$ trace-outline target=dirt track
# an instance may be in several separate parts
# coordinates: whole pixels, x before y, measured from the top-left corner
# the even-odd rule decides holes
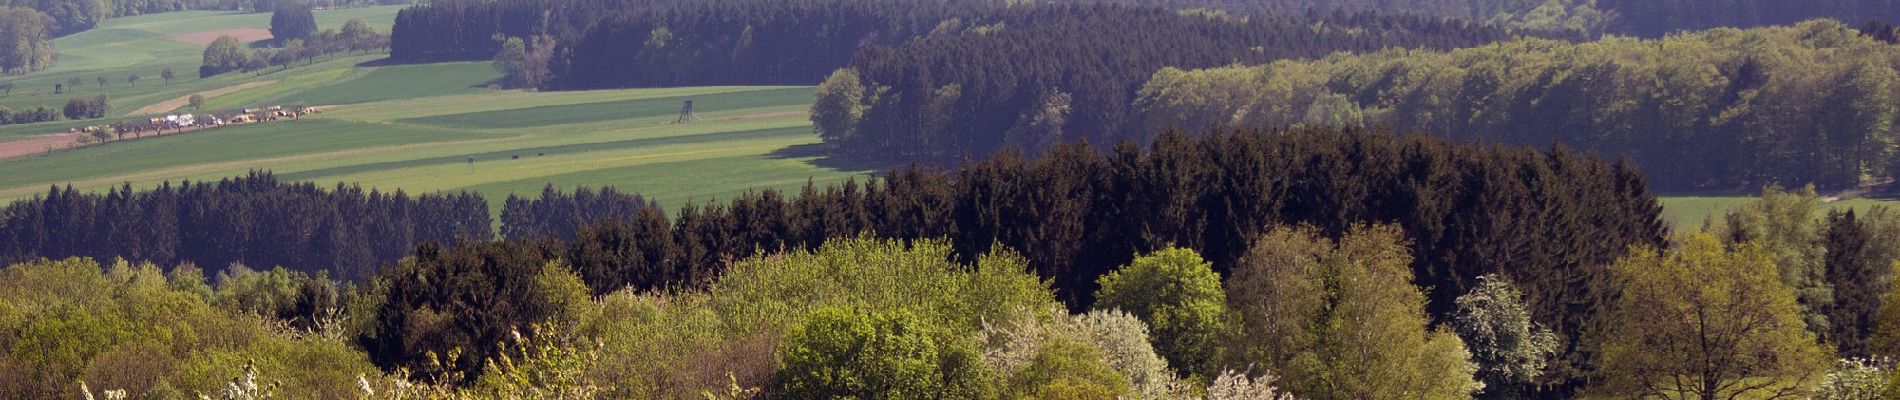
[[[162,114],[189,105],[190,94],[173,99],[143,107],[133,111],[127,115],[133,116]],[[253,82],[196,93],[208,99],[243,90],[276,83],[276,80]]]

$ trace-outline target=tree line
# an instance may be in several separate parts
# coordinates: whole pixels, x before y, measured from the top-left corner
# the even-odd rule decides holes
[[[1770,183],[1815,184],[1823,189],[1843,189],[1896,176],[1894,119],[1900,118],[1900,99],[1893,94],[1900,69],[1895,48],[1828,19],[1793,26],[1746,30],[1720,29],[1653,40],[1615,38],[1583,44],[1529,38],[1448,52],[1403,50],[1191,71],[1167,68],[1152,75],[1133,104],[1145,129],[1173,126],[1320,124],[1385,125],[1457,139],[1533,145],[1561,142],[1598,153],[1625,155],[1644,168],[1658,189],[1747,191]]]
[[[1086,139],[1097,144],[1133,139],[1150,140],[1153,132],[1134,129],[1130,104],[1141,82],[1160,68],[1171,66],[1215,66],[1317,56],[1343,51],[1371,51],[1388,47],[1445,49],[1472,46],[1510,37],[1509,31],[1443,19],[1356,14],[1330,14],[1295,17],[1241,17],[1139,8],[1047,8],[1009,9],[993,32],[928,37],[894,48],[869,48],[819,86],[812,117],[819,134],[847,154],[949,163],[965,156],[983,156],[1010,146],[1033,153],[1067,141]]]
[[[281,2],[288,8],[308,8],[312,3],[307,0],[8,0],[0,2],[0,6],[30,9],[46,15],[45,29],[50,36],[63,36],[90,30],[109,18],[178,11],[197,10],[247,10],[255,12],[273,12]],[[321,2],[328,6],[359,4],[402,4],[408,1],[327,0]]]
[[[546,48],[551,57],[535,67],[553,76],[540,82],[544,88],[579,89],[642,86],[676,86],[722,84],[810,84],[851,59],[858,49],[869,46],[892,46],[923,35],[956,33],[960,27],[943,27],[944,21],[979,18],[980,1],[936,1],[908,3],[858,0],[811,0],[772,2],[743,0],[633,2],[550,0],[510,0],[493,2],[441,2],[413,7],[399,13],[392,39],[392,59],[408,62],[489,59],[505,49],[503,38],[519,39],[526,45]]]
[[[1888,0],[1836,0],[1814,1],[1737,0],[1427,0],[1398,2],[1369,0],[1171,0],[1149,1],[1108,0],[1104,2],[1160,6],[1175,9],[1213,9],[1252,14],[1296,14],[1312,11],[1376,11],[1389,14],[1413,14],[1455,18],[1529,29],[1574,31],[1592,34],[1633,35],[1654,38],[1675,32],[1728,27],[1744,28],[1792,24],[1809,19],[1830,18],[1858,23],[1872,19],[1893,20],[1900,17],[1900,2]]]
[[[1466,46],[1509,37],[1504,30],[1429,17],[1250,17],[1200,14],[1180,15],[1164,9],[1106,5],[1040,5],[1005,6],[983,1],[949,1],[910,3],[856,0],[666,2],[636,3],[512,0],[496,2],[446,2],[415,6],[399,14],[392,38],[392,58],[409,62],[484,59],[508,53],[505,38],[519,38],[527,51],[546,46],[547,57],[532,68],[508,68],[512,70],[545,70],[540,88],[560,89],[741,84],[811,84],[868,49],[904,46],[921,39],[989,36],[1027,29],[1034,32],[1011,37],[1059,34],[1041,25],[1074,25],[1144,23],[1151,19],[1174,18],[1173,24],[1206,34],[1225,22],[1244,26],[1229,31],[1267,30],[1301,39],[1261,40],[1259,35],[1220,39],[1237,48],[1225,60],[1255,58],[1244,49],[1264,45],[1262,52],[1276,52],[1295,43],[1331,50],[1428,42]],[[1340,29],[1317,34],[1304,27],[1313,24],[1339,24]],[[1426,35],[1432,38],[1400,41],[1394,38]],[[1340,32],[1358,29],[1372,32],[1354,36]]]
[[[293,64],[314,60],[319,57],[340,53],[368,52],[389,48],[389,36],[376,30],[361,19],[350,19],[339,29],[315,30],[314,18],[308,9],[275,12],[273,19],[274,47],[258,48],[246,53],[244,43],[231,36],[220,36],[207,46],[203,53],[199,74],[201,78],[231,72],[258,72],[270,67],[289,68]]]
[[[244,4],[237,0],[8,0],[0,5],[35,10],[48,16],[46,30],[53,36],[64,36],[92,29],[108,18],[175,11],[208,9],[227,10],[238,10]]]
[[[46,14],[31,9],[15,7],[0,7],[0,75],[17,75],[37,71],[51,66],[57,58],[49,26],[52,22]]]
[[[281,182],[268,173],[254,172],[246,176],[211,182],[166,183],[149,190],[135,190],[127,184],[100,194],[86,194],[73,189],[54,187],[43,196],[15,202],[0,212],[0,260],[15,262],[41,257],[86,257],[105,260],[120,258],[166,264],[196,263],[213,276],[233,264],[261,267],[282,266],[312,274],[324,270],[341,279],[362,279],[384,265],[411,253],[422,242],[454,243],[460,240],[487,240],[493,235],[486,202],[478,195],[464,193],[411,196],[403,192],[387,193],[340,185],[327,191],[313,184]]]

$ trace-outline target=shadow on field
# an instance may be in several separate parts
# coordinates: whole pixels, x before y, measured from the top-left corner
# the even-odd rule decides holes
[[[902,166],[904,163],[886,160],[873,160],[861,159],[837,153],[834,146],[826,143],[813,143],[807,144],[794,145],[779,149],[767,154],[768,157],[776,159],[807,158],[813,158],[809,162],[814,165],[828,169],[850,171],[871,171],[877,173],[881,173],[889,169]]]

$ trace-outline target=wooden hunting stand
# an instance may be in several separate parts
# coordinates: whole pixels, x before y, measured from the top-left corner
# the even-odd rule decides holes
[[[693,101],[689,100],[684,101],[682,109],[678,118],[673,124],[682,124],[690,122],[700,121],[694,114],[693,109]]]

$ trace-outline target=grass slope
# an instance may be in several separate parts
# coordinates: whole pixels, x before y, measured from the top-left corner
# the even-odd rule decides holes
[[[1743,203],[1758,198],[1753,196],[1666,196],[1658,198],[1664,206],[1663,213],[1664,219],[1676,230],[1691,230],[1702,226],[1706,218],[1718,218]],[[1820,212],[1824,213],[1829,210],[1863,210],[1876,205],[1892,208],[1900,208],[1900,200],[1855,198],[1831,202],[1824,205]]]
[[[0,106],[17,109],[41,106],[60,108],[70,99],[107,95],[113,106],[107,121],[65,121],[53,123],[0,127],[0,140],[29,135],[62,131],[71,126],[108,122],[141,107],[206,91],[262,80],[280,80],[284,88],[293,87],[312,76],[328,73],[332,78],[373,73],[354,74],[356,69],[374,70],[357,65],[377,59],[382,56],[337,56],[306,66],[284,70],[272,70],[260,76],[251,74],[226,74],[205,79],[198,78],[197,71],[204,47],[169,39],[173,35],[238,28],[268,28],[270,14],[223,11],[186,11],[109,19],[96,29],[55,39],[59,61],[51,68],[30,74],[0,79],[16,86],[11,94],[0,94]],[[315,15],[321,28],[338,28],[349,19],[360,18],[387,33],[400,6],[373,7],[316,11]],[[63,93],[54,95],[55,86],[77,76],[83,83]],[[474,80],[477,86],[492,78],[472,75],[464,71],[445,78]],[[161,78],[161,70],[171,68],[177,78],[168,85]],[[127,82],[131,74],[141,75],[136,84]],[[108,79],[104,88],[96,83],[98,76]],[[264,96],[251,96],[257,100],[285,100]],[[307,86],[330,82],[308,82]]]

